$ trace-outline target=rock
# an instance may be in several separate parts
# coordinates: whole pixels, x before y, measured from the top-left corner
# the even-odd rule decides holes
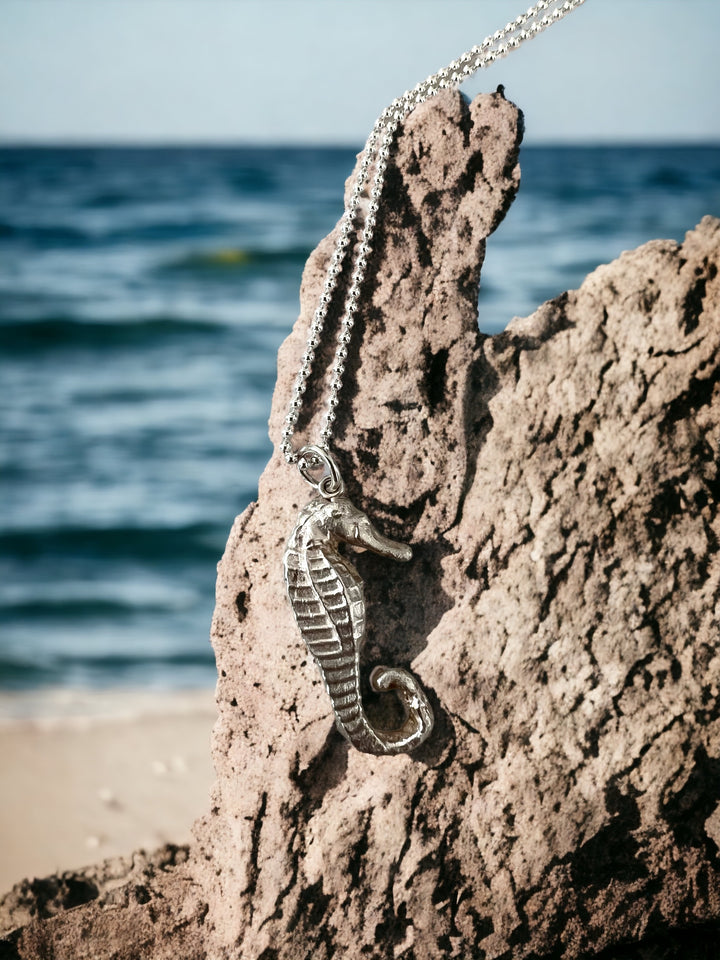
[[[706,217],[682,244],[658,240],[597,269],[584,283],[493,338],[477,333],[477,287],[486,236],[498,225],[518,186],[519,113],[500,93],[466,103],[449,91],[409,116],[390,167],[360,327],[337,424],[335,447],[350,494],[387,535],[413,544],[414,560],[407,566],[366,554],[356,560],[366,584],[368,631],[362,669],[379,662],[411,668],[430,696],[437,722],[432,738],[411,756],[377,757],[352,751],[338,733],[316,668],[304,649],[284,596],[281,559],[286,538],[311,490],[276,455],[261,478],[258,501],[236,520],[219,571],[213,637],[219,673],[213,752],[218,777],[209,814],[196,825],[191,861],[153,889],[149,906],[164,918],[154,944],[142,939],[142,956],[253,960],[344,957],[439,958],[634,957],[700,956],[720,933],[720,578],[717,451],[720,438],[719,221]],[[270,432],[276,442],[333,241],[328,237],[309,259],[303,282],[300,319],[281,350]],[[74,912],[92,941],[105,944],[113,925],[129,937],[127,916],[89,905]],[[319,382],[308,393],[315,416],[299,432],[317,436]],[[373,703],[376,714],[392,716],[392,694]]]
[[[720,738],[718,632],[720,585],[717,449],[720,431],[718,293],[719,222],[707,218],[683,243],[657,241],[596,270],[583,285],[489,339],[476,330],[477,285],[485,238],[499,222],[517,187],[518,114],[500,94],[478,98],[468,110],[458,95],[446,94],[409,117],[388,182],[361,324],[336,429],[336,447],[352,497],[391,537],[413,543],[415,559],[408,567],[367,554],[358,558],[369,604],[365,662],[410,666],[431,696],[438,723],[435,736],[414,755],[381,759],[351,751],[337,732],[316,668],[304,649],[284,600],[280,561],[285,539],[311,490],[276,456],[261,479],[258,501],[237,520],[220,567],[213,637],[220,675],[214,747],[218,781],[213,811],[198,830],[213,955],[243,958],[578,956],[680,926],[716,922],[720,911]],[[281,350],[270,434],[276,442],[333,241],[329,238],[311,256],[304,278],[300,320]],[[309,392],[311,409],[319,411],[317,382]],[[318,413],[303,431],[316,437]]]
[[[7,960],[16,958],[64,960],[131,960],[148,957],[158,960],[206,960],[202,929],[206,906],[198,896],[187,871],[188,848],[166,845],[149,856],[141,850],[129,858],[116,857],[83,871],[68,871],[53,877],[21,882],[0,900],[0,938],[0,959]]]
[[[390,535],[416,544],[416,561],[408,566],[366,557],[357,564],[366,577],[369,629],[365,652],[369,661],[406,664],[419,653],[453,599],[443,589],[441,563],[452,547],[431,531],[452,529],[474,450],[466,444],[471,397],[477,391],[477,287],[486,237],[500,221],[518,188],[520,125],[517,109],[499,94],[478,98],[469,108],[458,93],[426,103],[409,118],[397,149],[397,165],[390,166],[367,279],[373,297],[357,326],[363,328],[362,350],[348,358],[346,404],[338,410],[337,445],[350,495]],[[400,758],[384,767],[370,757],[351,753],[335,729],[326,693],[287,606],[280,562],[285,542],[311,489],[276,455],[261,478],[258,501],[237,520],[219,570],[213,640],[220,674],[214,748],[218,780],[215,810],[198,835],[218,871],[209,896],[219,907],[210,920],[222,930],[216,950],[244,937],[246,956],[255,956],[287,939],[286,927],[293,931],[285,949],[297,952],[307,937],[303,914],[334,926],[349,906],[348,884],[374,875],[375,865],[365,874],[365,858],[346,844],[362,844],[377,786],[395,797],[381,829],[401,830],[382,858],[383,888],[403,841],[408,804],[418,766],[416,759]],[[279,373],[271,420],[271,437],[278,439],[292,384],[334,242],[331,236],[310,256],[303,280],[300,319],[279,354]],[[308,391],[309,408],[317,412],[302,432],[315,437],[322,410],[315,381]],[[359,943],[348,913],[337,951]],[[375,940],[374,927],[362,907],[362,942]],[[317,367],[327,370],[334,339],[329,337]],[[350,820],[343,818],[347,791],[358,797]],[[324,809],[339,786],[337,813]],[[326,855],[336,862],[328,873]]]

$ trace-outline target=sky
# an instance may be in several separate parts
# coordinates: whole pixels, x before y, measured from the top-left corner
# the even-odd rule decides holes
[[[530,0],[0,0],[0,143],[309,143],[362,145],[377,115],[391,100],[495,31],[526,8]],[[526,143],[702,141],[720,142],[720,56],[720,2],[716,0],[588,0],[568,17],[462,86],[468,96],[504,83],[507,96],[522,108],[526,121]]]

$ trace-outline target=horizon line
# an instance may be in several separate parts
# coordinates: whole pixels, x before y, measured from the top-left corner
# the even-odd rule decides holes
[[[154,139],[108,138],[95,139],[75,137],[55,138],[14,138],[6,140],[0,136],[0,150],[39,149],[246,149],[310,150],[315,149],[362,151],[364,144],[348,141],[300,141],[260,140],[161,138]],[[685,147],[720,148],[720,138],[708,139],[689,137],[643,139],[619,138],[556,139],[533,138],[520,143],[521,148],[631,148]]]

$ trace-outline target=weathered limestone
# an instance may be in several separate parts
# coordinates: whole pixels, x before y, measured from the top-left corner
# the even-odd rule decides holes
[[[479,98],[468,110],[459,96],[449,94],[417,111],[407,122],[387,188],[362,321],[362,350],[353,352],[346,403],[338,415],[337,446],[351,494],[390,536],[414,543],[415,561],[407,567],[369,555],[359,557],[368,597],[367,663],[409,664],[433,699],[438,730],[414,757],[377,758],[350,751],[333,726],[329,704],[284,602],[280,564],[283,542],[310,490],[277,458],[263,474],[258,501],[236,522],[219,573],[214,639],[220,673],[215,749],[218,783],[213,812],[199,830],[214,942],[242,957],[404,956],[409,957],[579,955],[674,926],[716,919],[720,908],[720,791],[720,740],[718,630],[720,583],[717,452],[720,415],[718,388],[720,222],[706,219],[681,247],[658,240],[596,271],[582,285],[491,339],[477,333],[476,292],[485,238],[501,218],[517,187],[518,114],[500,95]],[[325,240],[308,262],[298,325],[282,349],[270,433],[277,438],[332,242]]]
[[[0,899],[0,960],[135,960],[202,960],[213,955],[206,953],[203,924],[207,907],[188,870],[188,848],[168,845],[148,856],[140,850],[130,858],[113,858],[82,871],[69,871],[43,880],[25,880]]]
[[[477,287],[486,237],[499,223],[518,186],[519,113],[501,94],[480,97],[469,106],[449,92],[410,115],[390,168],[361,321],[362,347],[353,351],[335,443],[350,495],[389,536],[414,544],[414,560],[406,566],[365,554],[356,561],[366,581],[369,629],[364,662],[409,666],[431,698],[437,721],[434,736],[413,756],[375,757],[351,751],[336,730],[318,672],[304,650],[283,593],[281,558],[285,540],[310,490],[277,456],[261,477],[258,501],[236,520],[219,571],[213,638],[220,673],[213,749],[218,778],[210,812],[196,827],[196,843],[179,885],[157,885],[150,903],[183,918],[142,955],[275,960],[347,958],[453,958],[619,957],[661,956],[668,943],[690,959],[720,931],[720,538],[718,450],[720,439],[720,221],[707,218],[681,244],[658,240],[595,270],[583,284],[492,338],[477,333]],[[303,283],[300,320],[281,350],[270,433],[276,441],[333,241],[326,239],[309,259]],[[89,937],[106,938],[107,912],[84,913]],[[318,383],[308,395],[316,415],[299,431],[316,436]],[[375,712],[392,714],[392,702],[376,697]],[[127,940],[112,956],[135,956]]]

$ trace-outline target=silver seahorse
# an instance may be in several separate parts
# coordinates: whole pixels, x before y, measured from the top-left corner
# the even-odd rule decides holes
[[[386,557],[406,561],[411,558],[411,548],[382,536],[364,513],[345,496],[341,481],[338,494],[317,496],[301,511],[284,553],[284,570],[288,596],[303,639],[318,665],[332,704],[339,730],[357,750],[374,754],[394,754],[411,751],[427,738],[433,727],[433,714],[425,694],[416,679],[405,669],[379,666],[370,673],[370,685],[376,692],[395,691],[405,711],[405,720],[399,728],[391,730],[377,729],[372,726],[363,707],[360,690],[359,655],[365,632],[365,608],[363,582],[353,564],[339,553],[338,546],[342,542],[364,547]]]

